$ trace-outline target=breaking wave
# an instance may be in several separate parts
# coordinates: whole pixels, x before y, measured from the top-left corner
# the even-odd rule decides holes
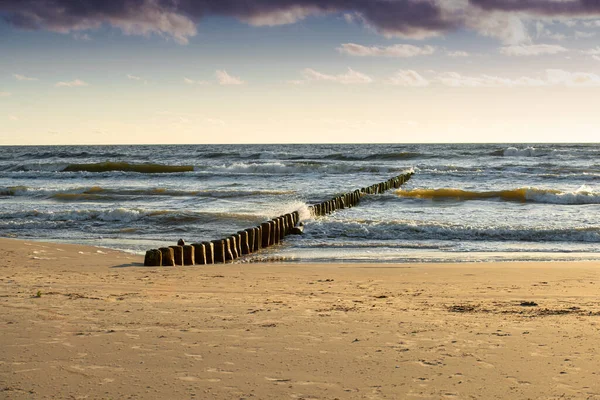
[[[505,149],[501,150],[493,151],[492,155],[507,157],[537,157],[546,156],[552,154],[556,150],[539,149],[532,146],[521,149],[514,147],[509,147]]]
[[[426,189],[400,190],[396,192],[398,196],[406,198],[412,198],[448,200],[477,200],[496,199],[508,201],[556,204],[571,205],[594,204],[600,204],[600,192],[593,191],[590,187],[584,185],[575,191],[567,192],[553,189],[529,188],[521,188],[509,190],[495,191],[471,191],[453,188],[431,189]]]

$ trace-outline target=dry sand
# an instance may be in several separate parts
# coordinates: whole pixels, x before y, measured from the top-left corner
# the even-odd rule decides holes
[[[600,399],[600,263],[578,263],[378,264],[293,265],[287,264],[234,264],[225,266],[148,268],[140,266],[141,257],[90,247],[0,239],[0,398],[17,399],[375,399],[447,398],[460,399]]]

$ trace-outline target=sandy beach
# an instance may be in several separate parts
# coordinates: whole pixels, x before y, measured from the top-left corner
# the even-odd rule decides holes
[[[467,399],[600,399],[600,359],[597,348],[600,325],[600,264],[596,262],[433,264],[240,264],[188,267],[141,267],[142,257],[94,247],[0,239],[0,326],[0,398],[13,399],[365,399],[444,398]]]

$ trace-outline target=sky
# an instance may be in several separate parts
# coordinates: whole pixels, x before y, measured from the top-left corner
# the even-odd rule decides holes
[[[490,142],[494,143],[595,142],[600,141],[600,2],[594,0],[98,0],[0,0],[0,145],[93,144],[307,143],[401,143]]]

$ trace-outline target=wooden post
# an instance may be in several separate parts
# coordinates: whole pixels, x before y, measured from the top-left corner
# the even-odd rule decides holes
[[[205,247],[203,243],[193,243],[192,245],[194,248],[195,265],[203,265],[207,264],[206,259],[206,252]]]
[[[164,247],[159,249],[160,252],[161,250],[162,258],[162,265],[165,266],[175,266],[174,251],[172,248],[168,247]]]
[[[195,263],[195,249],[193,246],[189,245],[184,245],[183,247],[182,245],[183,251],[183,264],[186,265],[194,265]]]
[[[173,249],[175,265],[182,266],[183,266],[183,247],[181,246],[176,245],[172,246],[168,246]]]
[[[162,254],[160,250],[156,249],[151,249],[146,252],[144,262],[144,266],[161,266],[162,262]]]

